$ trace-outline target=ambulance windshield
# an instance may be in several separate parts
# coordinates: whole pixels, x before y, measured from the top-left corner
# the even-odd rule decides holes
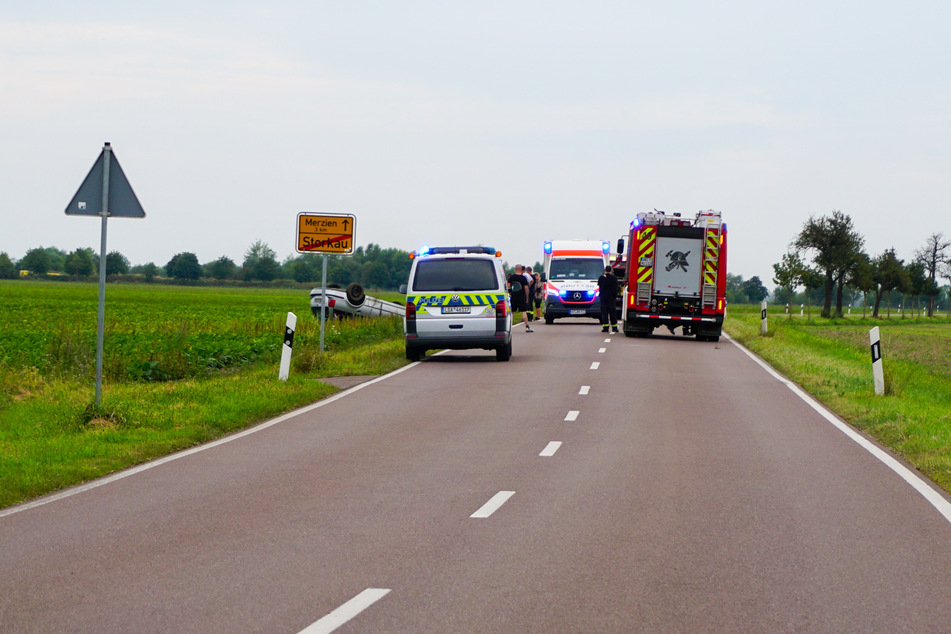
[[[562,258],[558,259],[553,259],[550,264],[549,279],[556,280],[597,280],[604,271],[605,266],[602,259],[598,258]]]

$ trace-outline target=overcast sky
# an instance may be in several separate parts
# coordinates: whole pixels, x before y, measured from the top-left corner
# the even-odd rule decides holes
[[[134,264],[165,264],[176,252],[194,252],[203,263],[225,255],[240,264],[250,244],[263,239],[282,259],[295,254],[296,216],[301,211],[355,214],[357,243],[412,250],[422,245],[482,243],[500,248],[508,263],[539,261],[545,239],[584,238],[617,241],[637,212],[720,210],[730,231],[729,271],[747,278],[757,275],[772,289],[772,268],[809,217],[839,210],[851,216],[871,256],[893,246],[905,260],[936,231],[951,237],[951,3],[943,1],[660,2],[604,1],[243,1],[0,0],[0,249],[16,260],[36,246],[99,249],[100,224],[97,218],[66,216],[63,211],[108,140],[148,217],[109,220],[107,249],[121,251]]]

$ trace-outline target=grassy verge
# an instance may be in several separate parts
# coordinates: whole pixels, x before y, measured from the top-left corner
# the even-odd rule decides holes
[[[206,442],[328,396],[338,390],[316,379],[327,376],[380,375],[406,364],[401,340],[388,340],[325,353],[305,352],[300,363],[295,362],[289,380],[279,381],[275,364],[259,364],[233,373],[157,383],[131,382],[105,384],[101,406],[93,407],[93,386],[68,379],[44,380],[34,374],[29,382],[19,382],[13,401],[0,412],[0,508],[86,481],[175,451]],[[298,365],[310,365],[304,373]]]
[[[731,307],[726,326],[727,332],[846,420],[905,458],[943,488],[951,492],[951,325],[946,318],[890,319],[788,319],[784,316],[770,315],[768,336],[761,336],[759,308],[753,307]],[[868,332],[874,326],[880,327],[886,383],[886,395],[876,396],[873,387]]]
[[[317,380],[326,376],[379,375],[405,365],[401,321],[394,318],[327,321],[324,336],[325,352],[321,354],[319,321],[310,316],[308,293],[296,290],[191,288],[120,285],[107,289],[104,397],[99,407],[93,407],[97,289],[94,284],[0,283],[0,364],[0,508],[223,436],[327,396],[338,389]],[[277,380],[286,312],[299,314],[290,380]]]

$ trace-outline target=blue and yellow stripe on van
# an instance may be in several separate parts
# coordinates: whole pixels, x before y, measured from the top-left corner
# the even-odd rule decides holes
[[[434,294],[408,295],[407,302],[412,304],[418,309],[430,306],[495,306],[498,302],[506,300],[507,295],[502,293],[432,293]]]

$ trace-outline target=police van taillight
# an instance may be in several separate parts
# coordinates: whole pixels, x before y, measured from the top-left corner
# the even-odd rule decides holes
[[[496,303],[495,308],[496,318],[505,318],[507,314],[507,300],[501,300]]]
[[[407,301],[405,309],[405,326],[406,336],[410,336],[415,337],[417,333],[416,326],[416,315],[417,311],[416,306],[412,301]]]

